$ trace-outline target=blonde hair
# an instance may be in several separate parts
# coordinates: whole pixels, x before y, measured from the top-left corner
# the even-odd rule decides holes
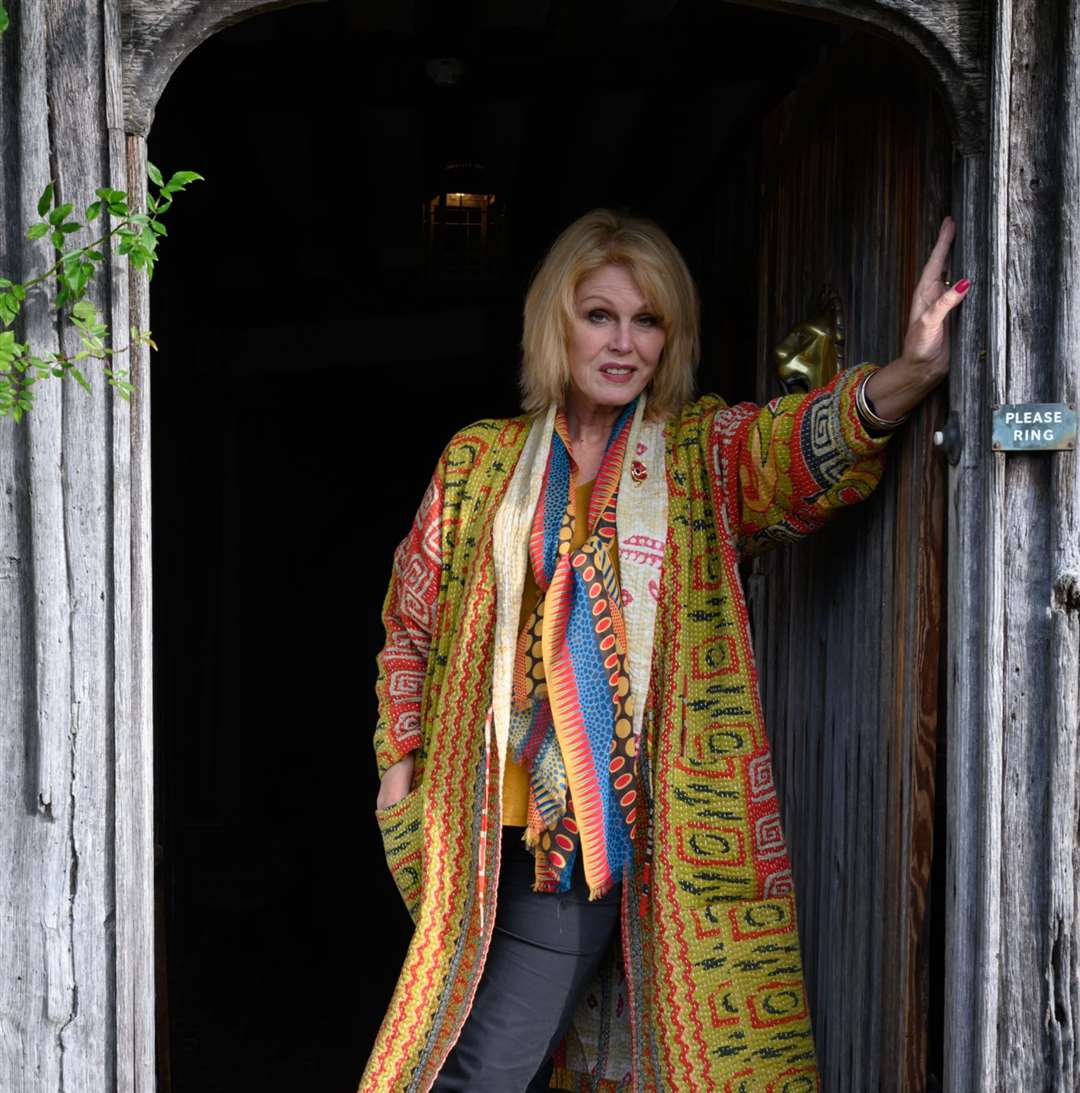
[[[563,400],[571,378],[567,347],[577,288],[585,277],[609,263],[625,267],[666,331],[661,361],[647,389],[649,418],[662,418],[674,414],[692,397],[699,350],[699,307],[697,290],[683,257],[664,231],[653,221],[621,215],[607,209],[594,209],[575,221],[558,236],[534,276],[524,301],[523,356],[520,382],[525,412],[538,413]]]

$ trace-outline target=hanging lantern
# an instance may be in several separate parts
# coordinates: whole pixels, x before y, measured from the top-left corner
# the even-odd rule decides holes
[[[484,183],[482,165],[464,164],[449,164],[442,173],[442,184],[438,192],[425,200],[423,209],[424,231],[430,257],[434,264],[446,269],[482,270],[493,249],[498,208],[497,198]]]

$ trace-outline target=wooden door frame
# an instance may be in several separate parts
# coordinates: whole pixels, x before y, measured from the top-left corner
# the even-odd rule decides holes
[[[131,544],[130,556],[117,561],[118,587],[129,587],[130,676],[117,691],[116,873],[117,925],[117,1052],[119,1089],[153,1089],[154,1039],[152,605],[150,455],[150,376],[145,347],[134,347],[129,366],[136,393],[131,404],[129,437],[114,440],[117,492],[113,542]],[[935,5],[902,0],[731,0],[735,4],[848,23],[882,36],[913,53],[932,71],[953,127],[956,157],[952,212],[959,228],[953,266],[964,271],[987,269],[987,58],[984,43],[989,15],[981,0],[943,0]],[[268,11],[325,0],[121,0],[122,89],[114,87],[113,106],[124,104],[110,116],[109,145],[112,184],[130,191],[137,201],[145,192],[146,144],[156,105],[172,73],[199,44],[229,25]],[[949,873],[947,1011],[946,1072],[954,1076],[965,1074],[975,1030],[972,1019],[982,982],[970,971],[956,972],[956,962],[971,959],[974,941],[967,930],[980,851],[962,825],[971,787],[956,783],[950,764]],[[949,536],[949,633],[966,634],[978,622],[981,600],[977,589],[954,578],[970,571],[981,546],[981,479],[950,475]],[[967,436],[977,432],[985,400],[980,378],[987,298],[974,294],[954,328],[956,369],[951,387],[951,405]],[[971,702],[955,692],[978,681],[957,662],[956,641],[949,637],[949,713],[954,746],[971,751],[980,721],[964,724]],[[150,329],[149,298],[143,277],[132,277],[122,284],[114,277],[112,329]]]

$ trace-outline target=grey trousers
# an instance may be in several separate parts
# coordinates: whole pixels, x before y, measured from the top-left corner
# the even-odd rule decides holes
[[[484,970],[466,1024],[432,1088],[435,1093],[515,1093],[547,1089],[551,1070],[550,1056],[566,1031],[580,995],[594,975],[618,927],[621,887],[590,904],[579,857],[570,891],[562,894],[532,892],[533,857],[521,842],[522,828],[506,827],[504,831],[495,926]]]

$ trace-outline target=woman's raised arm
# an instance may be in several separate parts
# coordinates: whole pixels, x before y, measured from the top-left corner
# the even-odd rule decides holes
[[[751,556],[779,543],[796,541],[819,529],[839,510],[868,496],[880,479],[887,436],[872,436],[860,418],[856,406],[858,388],[878,370],[869,364],[842,371],[828,386],[805,393],[779,397],[762,406],[746,402],[717,411],[710,443],[714,501],[722,530],[734,541],[741,557]]]
[[[804,394],[776,398],[763,407],[745,403],[719,410],[714,423],[712,461],[716,504],[722,524],[745,557],[777,543],[798,540],[822,526],[836,511],[869,495],[880,479],[888,431],[871,429],[859,408],[860,387],[871,415],[886,424],[898,424],[949,372],[948,316],[971,286],[965,279],[948,288],[943,280],[955,231],[954,222],[947,216],[914,292],[901,356],[884,367],[861,366],[843,371],[827,386]]]
[[[949,216],[942,221],[939,235],[913,294],[909,316],[909,324],[901,356],[881,369],[869,381],[865,392],[875,413],[881,418],[894,420],[903,418],[936,386],[947,376],[949,368],[949,345],[947,319],[950,312],[959,305],[970,288],[971,282],[965,278],[950,286],[945,283],[949,254],[955,234],[955,224]]]

